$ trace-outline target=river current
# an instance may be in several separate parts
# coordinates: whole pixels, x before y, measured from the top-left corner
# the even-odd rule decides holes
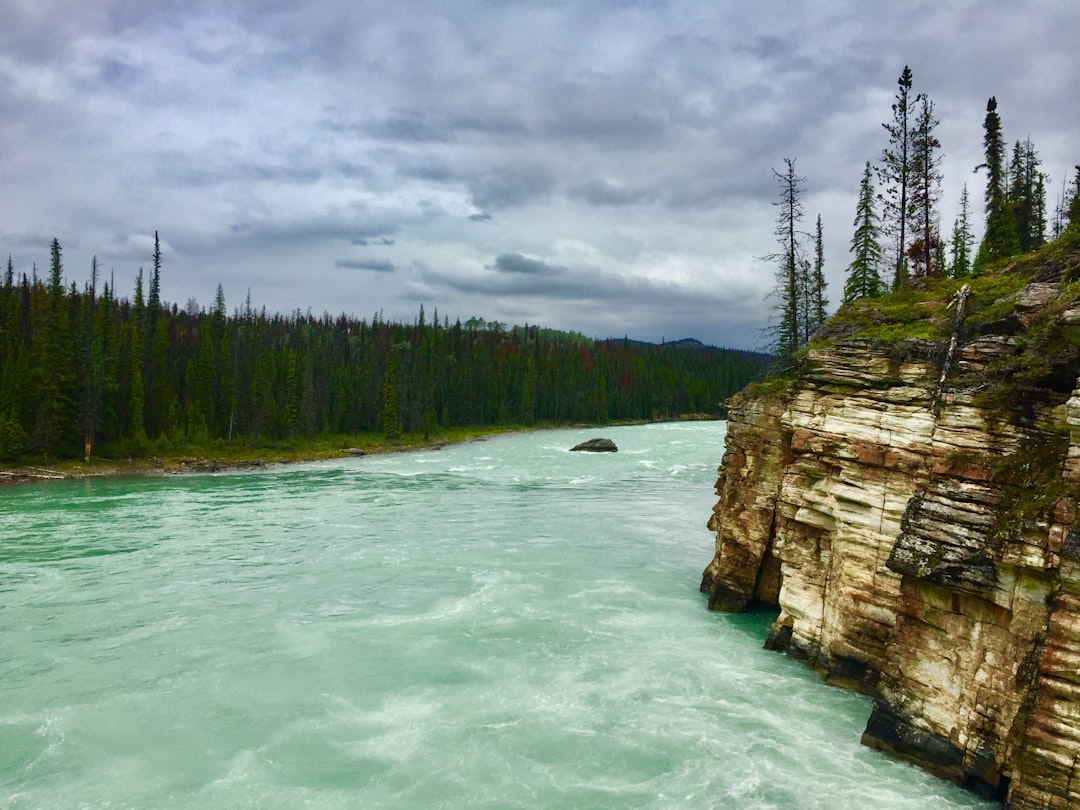
[[[993,807],[958,788],[858,744],[870,707],[868,699],[825,686],[804,664],[761,648],[770,616],[710,614],[696,588],[714,541],[706,529],[725,432],[722,421],[511,434],[442,449],[221,474],[54,482],[0,489],[0,807],[9,808],[687,808],[877,810]],[[594,435],[615,439],[619,453],[570,453],[567,448]]]

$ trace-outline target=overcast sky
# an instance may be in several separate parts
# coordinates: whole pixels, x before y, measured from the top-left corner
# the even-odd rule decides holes
[[[823,216],[830,299],[840,299],[862,164],[880,157],[898,75],[906,63],[940,114],[945,176],[941,230],[950,232],[962,185],[968,182],[981,234],[983,176],[971,173],[980,160],[986,98],[996,95],[1007,141],[1031,137],[1049,175],[1052,202],[1080,157],[1080,3],[1070,0],[892,2],[588,2],[417,2],[126,0],[0,0],[0,250],[20,271],[47,270],[50,239],[62,241],[66,279],[83,286],[94,254],[128,298],[139,266],[150,267],[154,230],[164,245],[163,297],[182,306],[191,298],[209,305],[220,282],[231,310],[250,292],[255,307],[415,319],[421,304],[453,319],[481,318],[652,340],[694,337],[716,345],[755,348],[770,315],[774,268],[758,258],[773,251],[777,170],[791,156],[805,181],[806,230]]]

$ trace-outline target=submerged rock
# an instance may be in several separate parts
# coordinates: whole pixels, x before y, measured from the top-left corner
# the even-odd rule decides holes
[[[574,446],[570,451],[603,452],[617,452],[618,448],[612,440],[604,438],[594,438]]]

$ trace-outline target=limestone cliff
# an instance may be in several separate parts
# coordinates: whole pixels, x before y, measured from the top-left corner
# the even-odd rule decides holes
[[[1080,807],[1080,362],[1076,333],[1080,330],[1080,252],[1057,250],[993,279],[972,279],[970,305],[950,284],[900,300],[909,324],[889,335],[897,305],[864,302],[841,313],[788,379],[750,388],[730,401],[726,446],[710,528],[717,532],[716,553],[701,582],[711,608],[738,611],[760,602],[780,609],[766,645],[808,660],[829,681],[875,697],[863,742],[914,761],[1017,809]]]

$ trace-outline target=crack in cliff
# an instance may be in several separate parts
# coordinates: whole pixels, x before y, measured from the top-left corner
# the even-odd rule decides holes
[[[879,517],[878,534],[883,536],[885,528],[885,516],[888,497],[888,485],[882,485],[882,492],[881,507],[879,513]],[[888,443],[886,447],[892,447],[892,430],[887,430]],[[880,554],[878,560],[880,568]]]
[[[966,306],[971,293],[969,285],[965,283],[956,293],[948,306],[949,310],[955,306],[955,311],[951,337],[949,345],[932,402],[931,409],[935,422],[940,413],[940,401],[944,388],[959,342],[960,331],[966,314]]]

